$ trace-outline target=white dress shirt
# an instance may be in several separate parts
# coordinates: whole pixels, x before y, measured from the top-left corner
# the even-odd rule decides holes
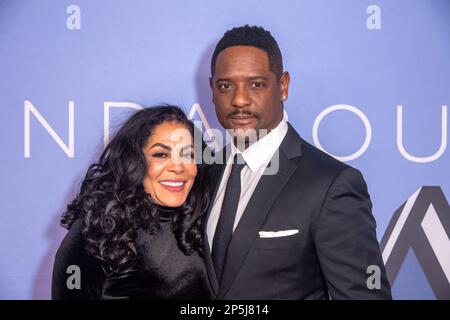
[[[212,248],[212,244],[216,227],[219,219],[226,188],[232,165],[232,161],[236,153],[241,153],[245,161],[246,165],[241,172],[241,193],[234,223],[233,231],[235,230],[254,191],[259,181],[271,159],[279,147],[288,130],[287,122],[284,116],[280,123],[265,136],[250,146],[242,152],[231,143],[231,151],[215,198],[213,202],[211,212],[207,224],[207,235],[210,248]]]

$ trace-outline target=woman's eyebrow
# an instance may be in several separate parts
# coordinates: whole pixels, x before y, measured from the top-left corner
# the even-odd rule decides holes
[[[149,149],[151,149],[158,146],[170,151],[171,149],[171,147],[162,143],[156,143],[152,145]]]
[[[188,144],[184,146],[180,149],[183,151],[189,150],[190,149],[194,149],[194,148],[193,144]]]

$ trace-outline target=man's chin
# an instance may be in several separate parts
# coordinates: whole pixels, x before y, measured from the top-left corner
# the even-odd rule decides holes
[[[230,126],[230,129],[227,129],[228,132],[234,136],[250,136],[257,133],[257,128],[256,130],[255,126]]]
[[[250,145],[258,140],[258,134],[257,129],[254,128],[256,127],[247,127],[243,126],[245,127],[240,127],[231,129],[227,129],[227,130],[230,135],[234,140],[235,145],[237,146],[239,145],[246,146]]]

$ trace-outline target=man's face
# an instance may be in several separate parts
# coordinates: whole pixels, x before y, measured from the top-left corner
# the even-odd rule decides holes
[[[215,74],[210,80],[214,103],[218,120],[225,129],[253,129],[257,130],[262,129],[270,130],[276,127],[283,117],[282,101],[288,98],[289,75],[286,71],[279,80],[275,73],[271,71],[268,56],[264,50],[251,46],[232,46],[221,51],[217,58],[215,68]]]

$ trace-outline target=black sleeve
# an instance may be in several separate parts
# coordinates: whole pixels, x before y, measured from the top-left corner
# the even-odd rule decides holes
[[[79,218],[73,224],[63,240],[56,254],[54,263],[52,279],[52,290],[51,297],[55,300],[78,299],[100,299],[104,280],[104,273],[98,261],[87,254],[84,248],[84,243],[81,232],[82,230],[82,222]]]
[[[329,189],[318,220],[315,237],[316,248],[321,266],[331,298],[336,299],[391,299],[391,293],[384,266],[378,241],[376,237],[376,223],[372,213],[372,205],[364,179],[358,170],[348,167],[339,174]],[[373,274],[372,267],[368,270],[369,265],[379,269],[379,289],[367,284],[369,277]]]

